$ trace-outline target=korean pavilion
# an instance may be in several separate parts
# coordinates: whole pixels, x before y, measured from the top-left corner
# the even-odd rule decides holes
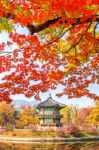
[[[39,103],[36,107],[38,110],[38,117],[40,121],[40,125],[43,126],[61,126],[61,125],[60,121],[63,116],[61,115],[60,114],[60,108],[61,110],[64,106],[65,108],[65,105],[58,102],[52,99],[51,95],[50,95],[47,100],[44,101]]]

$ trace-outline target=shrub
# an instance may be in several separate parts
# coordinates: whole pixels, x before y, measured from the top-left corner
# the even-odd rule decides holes
[[[99,132],[97,128],[92,125],[87,124],[83,124],[82,129],[82,131],[90,134],[97,135],[98,133]]]
[[[15,133],[12,131],[7,131],[6,134],[6,136],[10,137],[15,136]]]
[[[17,136],[21,136],[21,137],[25,136],[29,136],[33,133],[28,129],[16,129],[15,131],[14,129],[14,134]]]
[[[29,125],[28,128],[29,129],[33,132],[37,132],[37,126],[35,125]]]
[[[8,123],[5,127],[6,131],[13,131],[13,125],[9,124]]]
[[[73,124],[69,124],[71,125],[68,125],[67,129],[67,133],[70,135],[75,136],[80,136],[80,132],[79,128],[75,125]]]
[[[65,137],[65,130],[63,129],[57,129],[56,132],[57,136],[61,137]]]

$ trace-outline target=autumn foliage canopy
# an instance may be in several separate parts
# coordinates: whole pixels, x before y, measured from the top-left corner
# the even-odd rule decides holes
[[[99,43],[99,0],[0,0],[0,33],[1,38],[5,38],[2,35],[6,33],[8,38],[0,41],[0,73],[11,72],[4,76],[0,85],[0,101],[4,100],[11,101],[10,96],[12,94],[23,94],[27,97],[34,96],[38,101],[40,98],[40,93],[44,93],[51,89],[52,90],[56,89],[58,85],[62,85],[64,87],[62,92],[56,95],[61,96],[64,94],[68,95],[69,98],[80,97],[85,95],[98,101],[99,97],[88,90],[88,86],[92,83],[98,84],[98,65],[99,61],[98,57]],[[28,32],[21,33],[19,30],[19,28],[25,29]]]

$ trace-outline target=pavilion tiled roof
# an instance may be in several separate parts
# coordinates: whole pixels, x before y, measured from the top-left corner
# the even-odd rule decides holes
[[[52,99],[51,95],[48,99],[38,104],[37,104],[36,108],[47,107],[56,107],[60,109],[64,107],[65,107],[65,105],[58,102]]]

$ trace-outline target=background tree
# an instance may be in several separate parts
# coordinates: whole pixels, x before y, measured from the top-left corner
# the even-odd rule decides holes
[[[9,103],[11,100],[9,94],[23,94],[28,97],[34,96],[36,99],[40,99],[39,94],[48,90],[57,88],[58,83],[59,84],[63,85],[64,89],[58,96],[65,94],[70,98],[76,97],[80,97],[85,95],[96,100],[99,100],[98,96],[88,90],[88,86],[92,83],[98,83],[98,66],[99,34],[98,30],[99,26],[99,0],[71,0],[38,0],[20,0],[22,1],[14,0],[15,1],[7,0],[0,0],[0,27],[1,35],[2,37],[2,32],[6,31],[8,39],[0,43],[0,73],[7,71],[11,71],[10,75],[6,75],[3,79],[3,81],[0,85],[0,101],[6,99]],[[27,33],[19,31],[21,27],[27,29]]]
[[[23,108],[22,106],[22,109],[18,116],[18,120],[16,120],[16,127],[23,128],[26,126],[31,125],[35,125],[39,123],[39,120],[37,116],[36,115],[36,110],[32,107],[28,107],[24,106]]]
[[[94,110],[92,110],[87,118],[87,121],[91,124],[96,125],[94,126],[99,127],[99,105],[96,105],[98,106],[94,106],[96,107],[92,109]]]
[[[93,108],[87,107],[86,108],[82,108],[78,109],[78,112],[76,120],[78,121],[78,125],[81,126],[84,124],[88,123],[87,122],[86,120]]]
[[[15,121],[17,117],[17,111],[16,110],[12,105],[8,104],[4,101],[5,102],[0,103],[0,125],[5,127],[8,128],[11,126],[13,129],[15,125]]]
[[[82,125],[87,123],[87,121],[86,120],[93,108],[86,107],[84,108],[79,108],[76,106],[77,107],[73,106],[71,107],[67,106],[61,110],[60,113],[63,114],[63,117],[61,121],[65,124],[67,124],[67,125],[72,123],[73,124],[77,125],[78,126],[82,126]]]
[[[64,125],[67,124],[67,125],[71,123],[72,123],[71,109],[71,107],[67,106],[63,108],[63,110],[62,108],[60,112],[63,116],[62,120],[61,120]]]

